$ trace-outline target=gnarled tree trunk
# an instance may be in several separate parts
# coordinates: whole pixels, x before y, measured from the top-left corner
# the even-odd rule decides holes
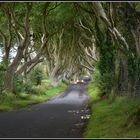
[[[118,82],[118,88],[120,95],[127,95],[128,93],[128,60],[126,56],[121,55],[119,66],[119,73],[118,77],[119,75]]]
[[[5,73],[4,86],[4,90],[7,92],[12,92],[13,90],[13,82],[15,71],[16,71],[18,66],[21,61],[23,54],[24,47],[23,46],[19,46],[17,54],[11,65],[8,67]]]
[[[136,75],[135,81],[134,92],[134,96],[140,95],[140,23],[139,22],[135,24],[137,25],[134,30],[133,28],[131,31],[135,41],[136,50],[137,54],[137,62],[136,69],[136,73],[135,77]]]

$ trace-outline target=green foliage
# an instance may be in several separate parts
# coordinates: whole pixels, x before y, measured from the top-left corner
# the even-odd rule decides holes
[[[97,71],[93,78],[93,81],[88,84],[88,93],[89,97],[88,106],[91,107],[93,103],[99,100],[100,99],[99,94],[99,89],[97,85],[95,84],[99,83],[95,81],[98,80],[98,76]]]
[[[42,95],[45,95],[46,93],[46,89],[41,86],[33,86],[29,89],[28,90],[28,94]]]
[[[52,30],[58,27],[61,27],[61,25],[64,25],[69,22],[72,21],[72,20],[75,16],[75,14],[73,10],[72,3],[62,3],[58,6],[52,11],[51,12],[48,17],[48,19],[47,23],[49,28],[47,28]]]
[[[29,75],[29,79],[31,84],[36,85],[41,85],[41,81],[42,81],[44,75],[42,74],[44,74],[42,68],[43,67],[38,67],[40,66],[36,67],[31,71],[31,73]]]
[[[49,95],[58,94],[63,91],[64,91],[65,88],[66,90],[67,85],[63,83],[62,84],[56,87],[51,86],[51,87],[48,88],[48,90],[46,90],[46,95]]]
[[[24,89],[25,93],[30,94],[32,94],[32,88],[33,84],[29,83],[28,82],[25,86],[24,84]]]
[[[35,49],[38,49],[40,45],[38,45],[40,41],[40,37],[41,37],[43,31],[42,24],[43,18],[42,14],[45,3],[43,2],[36,2],[38,3],[33,3],[33,5],[30,17],[29,20],[30,18],[30,23],[32,26],[33,32],[34,30],[34,34],[33,37],[34,35],[34,40],[36,40],[35,43]]]
[[[22,75],[14,77],[14,81],[13,82],[14,88],[13,93],[18,94],[22,92],[26,92],[28,94],[40,94],[42,93],[43,95],[43,89],[41,92],[42,86],[41,87],[42,81],[43,80],[41,79],[46,78],[46,76],[43,70],[44,68],[44,66],[40,65],[38,66],[36,66],[29,74],[28,76],[27,74],[26,81],[25,83],[24,80],[25,80],[24,77],[25,79],[24,74],[22,77]],[[43,82],[44,84],[45,79]],[[49,85],[49,82],[48,83]],[[38,86],[39,85],[41,86]]]
[[[4,82],[4,78],[5,70],[6,70],[3,64],[0,64],[0,78],[1,76],[0,85],[0,95],[2,93],[3,89]]]
[[[13,88],[14,86],[13,90],[13,93],[17,94],[24,91],[25,86],[23,82],[23,76],[16,76],[18,77],[14,77],[13,86],[14,84]]]
[[[97,33],[97,35],[101,42],[97,45],[99,45],[98,47],[100,55],[100,59],[98,63],[97,64],[96,68],[97,72],[95,75],[96,80],[98,88],[99,88],[101,95],[101,96],[104,95],[109,94],[111,92],[112,88],[114,85],[114,79],[115,63],[115,47],[113,46],[112,39],[108,32],[108,29],[106,32],[106,39],[103,40],[102,36],[100,39],[101,33],[102,32],[99,30],[97,30],[97,32],[101,32],[99,33]]]
[[[49,84],[50,84],[50,81],[48,79],[44,79],[43,81],[42,79],[42,83]]]
[[[18,94],[18,97],[23,100],[27,100],[30,96],[30,95],[24,92],[22,92]]]
[[[16,106],[15,105],[16,95],[15,95],[12,93],[4,93],[0,95],[0,111],[9,111],[14,109],[12,108]]]
[[[104,74],[100,75],[100,80],[98,86],[100,90],[100,95],[103,96],[107,94],[111,94],[110,93],[114,85],[113,81],[114,82],[113,80],[115,79],[113,79],[114,75],[110,73],[102,73]]]
[[[2,64],[0,64],[0,71],[5,71],[6,69],[4,65]]]
[[[33,86],[30,91],[30,94],[24,93],[26,92],[21,92],[16,95],[12,93],[6,93],[0,94],[0,111],[10,111],[20,109],[27,107],[28,107],[28,105],[36,104],[41,102],[45,102],[46,101],[52,97],[55,96],[65,90],[66,86],[65,84],[61,84],[60,86],[56,87],[55,88],[51,86],[48,88],[47,89],[41,86]]]

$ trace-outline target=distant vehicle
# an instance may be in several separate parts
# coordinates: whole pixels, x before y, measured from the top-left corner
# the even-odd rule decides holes
[[[84,80],[77,80],[77,82],[75,83],[79,84],[83,84],[84,82]]]
[[[91,77],[89,76],[84,76],[83,79],[84,82],[88,82],[91,81]]]

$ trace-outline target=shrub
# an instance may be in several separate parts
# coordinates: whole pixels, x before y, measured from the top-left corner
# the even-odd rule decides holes
[[[46,89],[40,86],[33,86],[31,89],[31,94],[41,95],[45,95],[46,93]]]
[[[12,93],[4,93],[0,95],[0,103],[9,104],[14,104],[15,99],[16,101],[17,96]]]
[[[30,83],[36,85],[41,85],[41,82],[43,78],[43,70],[39,67],[35,67],[31,72],[29,75]]]
[[[99,90],[99,95],[102,96],[106,95],[111,93],[111,89],[113,88],[114,84],[114,77],[113,73],[109,72],[111,73],[106,72],[106,73],[101,74],[98,69],[97,69],[95,73],[94,72],[93,80],[95,87],[96,85]]]
[[[25,93],[30,94],[41,95],[45,95],[46,93],[46,89],[44,87],[40,86],[35,86],[27,85]]]
[[[23,100],[27,100],[29,98],[29,94],[27,94],[23,92],[19,94],[18,93],[18,97]]]
[[[17,94],[24,91],[25,86],[23,82],[23,76],[19,76],[14,78],[13,87],[14,85],[13,93]]]

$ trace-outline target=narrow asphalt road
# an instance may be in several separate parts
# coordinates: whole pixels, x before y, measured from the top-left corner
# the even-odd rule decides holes
[[[87,92],[87,85],[83,84],[83,85],[78,84],[77,86],[73,84],[68,87],[65,92],[54,98],[53,98],[47,102],[35,105],[26,110],[15,111],[9,112],[1,112],[0,115],[0,138],[82,138],[83,120],[81,116],[85,115],[88,112],[85,109],[88,99]]]

